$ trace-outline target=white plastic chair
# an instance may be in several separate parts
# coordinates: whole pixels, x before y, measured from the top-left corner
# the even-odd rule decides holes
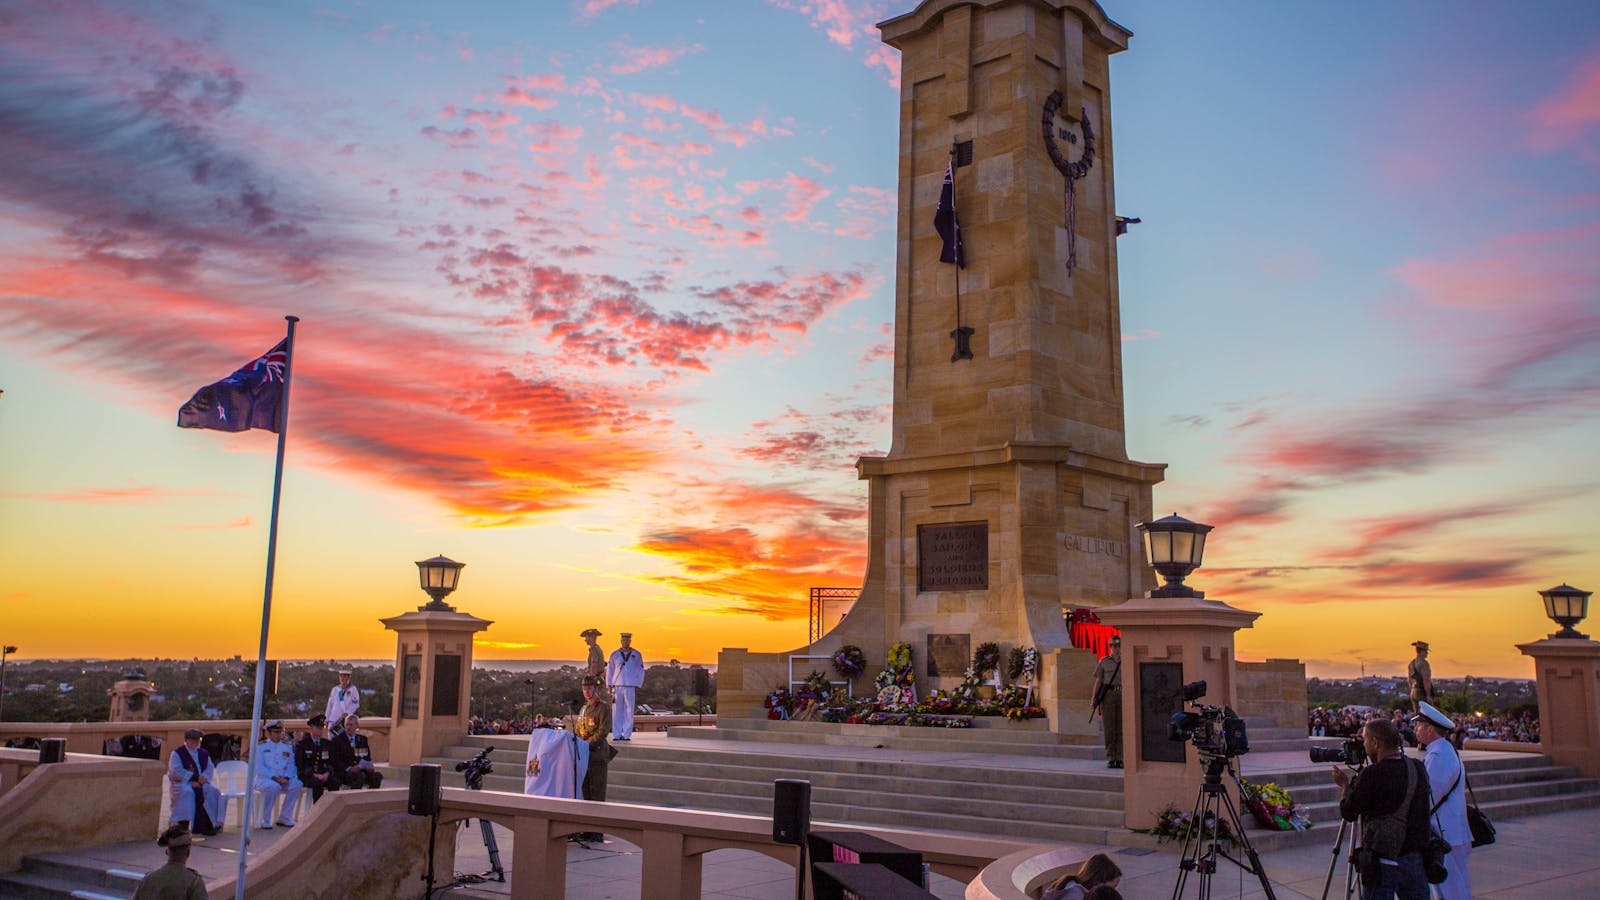
[[[248,772],[248,763],[238,760],[230,760],[217,763],[214,771],[215,785],[221,793],[225,818],[242,823],[245,792],[248,787],[246,783]],[[237,801],[236,815],[228,814],[229,802]]]

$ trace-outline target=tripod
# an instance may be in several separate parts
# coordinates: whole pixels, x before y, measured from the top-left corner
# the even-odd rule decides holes
[[[1205,776],[1196,798],[1189,831],[1184,840],[1179,877],[1172,895],[1173,900],[1181,897],[1190,871],[1199,872],[1199,900],[1210,900],[1212,876],[1216,873],[1218,857],[1226,859],[1258,877],[1267,900],[1277,900],[1257,852],[1250,843],[1242,825],[1237,809],[1222,783],[1221,775],[1225,770],[1238,788],[1239,782],[1230,757],[1202,754],[1201,759],[1205,766]],[[1230,825],[1248,859],[1248,864],[1228,854],[1219,835],[1224,824]],[[1213,821],[1210,837],[1205,836],[1205,822]]]
[[[1356,829],[1352,828],[1352,823],[1340,817],[1340,825],[1331,851],[1332,857],[1330,861],[1321,896],[1322,900],[1327,900],[1333,877],[1348,835],[1349,852],[1346,858],[1346,885],[1344,893],[1346,900],[1356,896],[1359,883],[1356,865]]]
[[[484,847],[486,848],[491,866],[489,870],[476,874],[458,874],[450,887],[484,883],[492,879],[500,883],[505,883],[505,876],[496,839],[493,832],[492,824],[489,820],[480,818],[478,822]],[[481,790],[483,777],[489,770],[485,759],[484,767],[471,767],[465,774],[467,790]],[[466,828],[469,820],[462,820],[462,826]]]

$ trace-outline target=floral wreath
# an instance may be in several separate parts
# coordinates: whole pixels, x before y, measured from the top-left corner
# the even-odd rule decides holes
[[[997,672],[999,664],[1000,654],[998,643],[986,642],[978,645],[974,654],[971,670],[979,679],[988,672]]]
[[[836,673],[847,679],[852,679],[864,671],[866,664],[865,654],[860,647],[855,645],[845,645],[832,655],[832,664]]]

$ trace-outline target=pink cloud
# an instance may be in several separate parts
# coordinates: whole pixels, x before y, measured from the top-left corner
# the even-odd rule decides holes
[[[1535,129],[1528,140],[1535,149],[1551,150],[1569,143],[1600,122],[1600,54],[1581,63],[1573,74],[1568,85],[1559,93],[1538,104],[1527,116]]]
[[[580,19],[586,19],[593,18],[606,10],[616,6],[637,6],[640,0],[574,0],[573,6],[576,13]]]
[[[697,52],[701,49],[698,45],[691,47],[679,46],[670,47],[666,46],[636,47],[621,46],[617,48],[618,61],[611,64],[607,69],[611,74],[620,75],[634,74],[642,71],[667,65],[690,53]]]

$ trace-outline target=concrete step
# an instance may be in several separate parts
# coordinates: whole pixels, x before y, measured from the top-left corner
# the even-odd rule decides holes
[[[798,739],[788,734],[775,731],[729,731],[719,728],[675,727],[669,732],[674,740],[687,739],[709,742],[732,740],[790,745],[812,745],[942,752],[973,752],[981,746],[986,752],[1010,755],[1065,759],[1104,759],[1103,749],[1099,745],[1050,741],[1025,735],[997,737],[998,732],[972,730],[924,728],[897,728],[889,726],[845,726],[857,730],[847,733],[822,733]]]
[[[139,879],[134,879],[131,885],[110,886],[90,881],[83,881],[55,871],[36,871],[29,864],[31,859],[25,858],[23,870],[0,875],[0,897],[32,900],[128,900],[136,889]]]
[[[941,785],[939,792],[889,790],[867,782],[853,788],[832,787],[812,780],[812,802],[860,808],[884,808],[898,811],[953,812],[971,816],[1029,821],[1046,821],[1063,817],[1061,810],[1071,810],[1071,821],[1108,828],[1122,824],[1123,818],[1121,794],[1106,793],[1086,797],[1086,792],[1038,791],[1026,799],[993,797],[988,791],[974,792],[969,784],[964,792],[951,784]],[[612,777],[607,797],[620,798],[622,791],[642,797],[672,791],[700,795],[718,794],[757,798],[770,807],[773,792],[772,779],[745,780],[706,778],[645,778]],[[1085,797],[1086,803],[1073,803],[1070,797]]]

